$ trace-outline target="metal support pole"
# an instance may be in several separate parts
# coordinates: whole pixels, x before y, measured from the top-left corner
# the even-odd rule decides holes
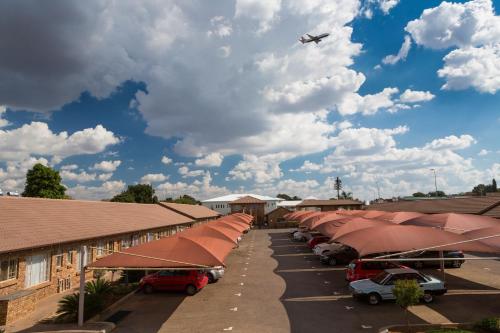
[[[86,257],[87,246],[83,245],[82,245],[80,249],[80,275],[79,296],[78,319],[78,325],[79,327],[83,326],[84,320],[84,306],[85,284],[85,266],[84,261]]]
[[[439,251],[440,264],[440,268],[442,273],[443,278],[443,282],[447,281],[446,280],[445,268],[444,259],[444,255],[443,251]]]

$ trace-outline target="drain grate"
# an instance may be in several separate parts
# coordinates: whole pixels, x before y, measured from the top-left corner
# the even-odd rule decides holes
[[[122,320],[132,312],[132,311],[121,310],[116,312],[105,320],[105,321],[110,322],[114,322],[112,323],[116,324]]]

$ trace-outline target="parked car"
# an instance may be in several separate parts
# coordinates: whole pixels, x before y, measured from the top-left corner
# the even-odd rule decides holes
[[[369,304],[373,305],[377,305],[383,300],[394,300],[393,288],[397,280],[416,280],[419,284],[424,293],[422,299],[425,303],[429,303],[434,300],[434,296],[445,294],[447,291],[445,283],[433,277],[422,274],[415,270],[408,268],[399,268],[395,269],[386,269],[374,278],[354,281],[348,284],[352,294],[355,299],[367,299]]]
[[[295,241],[300,241],[305,242],[311,239],[312,237],[312,236],[309,232],[305,231],[299,231],[295,233],[294,234],[293,236]]]
[[[334,251],[330,251],[325,253],[320,256],[321,263],[326,264],[333,266],[340,264],[346,264],[357,258],[358,258],[358,254],[356,250],[350,247],[346,246],[342,246]]]
[[[350,282],[363,279],[368,279],[376,276],[386,269],[401,268],[408,268],[394,262],[380,261],[361,261],[360,259],[356,259],[351,261],[346,270],[346,275],[345,279]]]
[[[218,281],[219,279],[223,277],[225,271],[224,267],[219,267],[208,270],[206,273],[208,278],[208,283],[214,283]]]
[[[320,256],[325,253],[327,252],[331,252],[336,250],[343,246],[342,244],[334,242],[335,243],[323,243],[316,245],[313,249],[314,254]]]
[[[143,292],[148,294],[157,291],[184,291],[189,295],[193,295],[206,286],[208,282],[208,278],[206,273],[198,270],[163,270],[143,277],[140,281],[139,286],[143,291]]]
[[[451,260],[444,260],[445,266],[455,268],[460,268],[465,261],[464,259],[463,261],[464,255],[462,251],[443,251],[443,258]],[[421,261],[409,261],[407,265],[415,268],[420,269],[424,267],[436,266],[440,266],[440,260],[423,260]],[[410,255],[404,257],[406,258],[439,258],[439,251],[425,251],[419,253],[415,255]]]
[[[312,249],[317,245],[319,244],[328,242],[330,239],[330,237],[326,236],[319,235],[313,237],[307,242],[307,246],[311,249]]]

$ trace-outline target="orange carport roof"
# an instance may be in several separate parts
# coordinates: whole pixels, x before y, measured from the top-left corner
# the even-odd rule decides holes
[[[336,213],[332,214],[329,214],[320,218],[320,219],[315,221],[311,223],[310,229],[313,230],[315,230],[315,228],[324,223],[347,218],[349,216],[341,215],[340,215]]]
[[[411,225],[426,226],[442,228],[448,231],[456,233],[462,233],[473,230],[490,227],[500,227],[500,220],[490,217],[468,214],[445,213],[443,214],[423,215],[400,223],[403,225]]]
[[[226,257],[234,246],[233,242],[214,237],[194,235],[188,236],[183,236],[181,231],[179,234],[129,248],[122,251],[122,253],[115,253],[97,260],[97,261],[88,266],[94,268],[119,269],[142,269],[149,268],[153,269],[170,268],[205,267],[222,266]]]

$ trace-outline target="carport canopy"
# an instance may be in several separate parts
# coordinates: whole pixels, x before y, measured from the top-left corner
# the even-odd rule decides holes
[[[424,215],[402,222],[401,225],[412,225],[442,228],[448,231],[461,234],[468,231],[485,228],[494,227],[500,227],[500,220],[491,217],[468,214],[446,213],[441,214]]]
[[[210,267],[223,266],[225,259],[234,246],[234,242],[217,237],[204,236],[198,235],[188,235],[184,236],[182,231],[180,234],[147,243],[141,244],[107,256],[99,259],[87,267],[98,269],[153,269],[176,268],[206,268]]]
[[[438,251],[442,250],[449,251],[460,250],[464,251],[490,253],[497,253],[498,249],[476,240],[471,242],[469,237],[433,228],[417,226],[389,225],[376,226],[351,232],[336,239],[337,242],[347,245],[357,250],[361,257],[371,254],[382,253],[392,253],[409,251],[422,249],[433,248]]]

